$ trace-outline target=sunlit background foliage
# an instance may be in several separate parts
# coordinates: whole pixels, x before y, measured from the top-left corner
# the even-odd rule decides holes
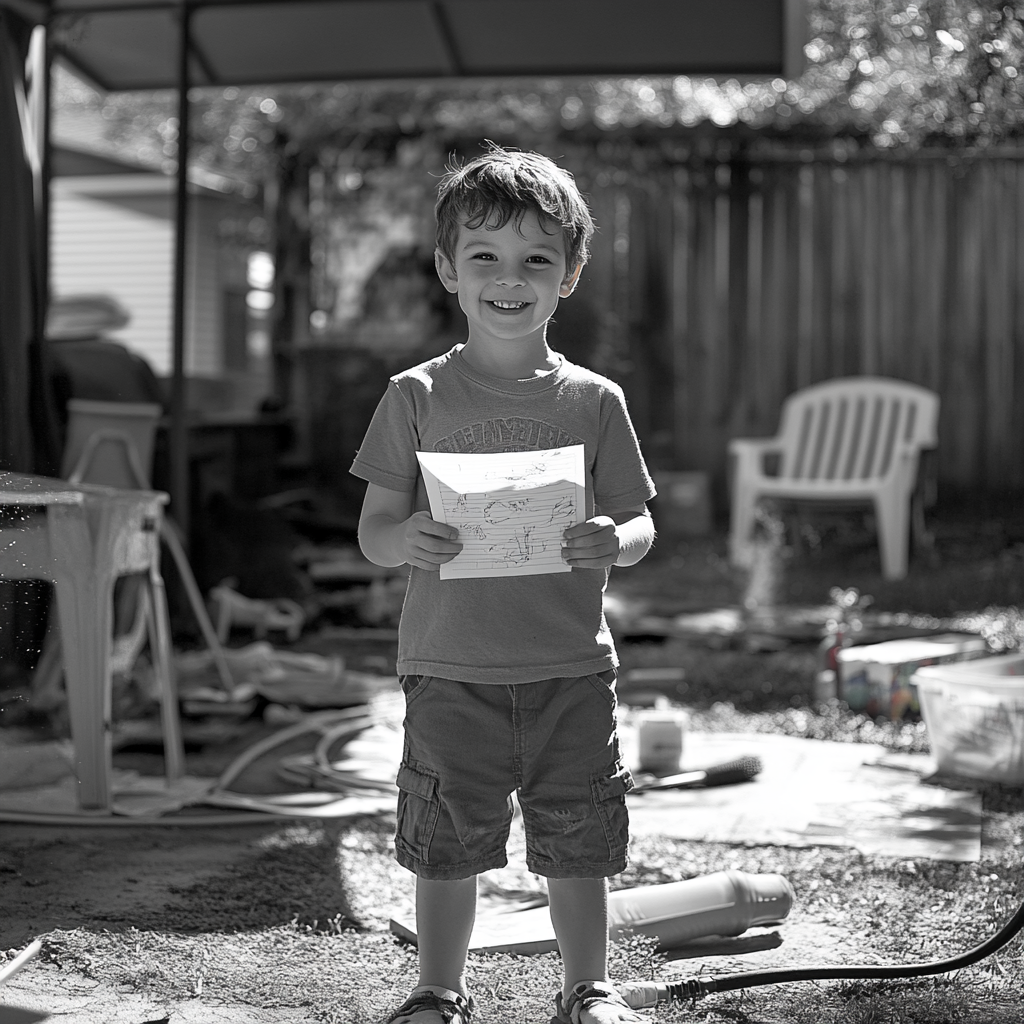
[[[193,159],[201,166],[253,183],[264,181],[289,147],[321,150],[326,163],[338,165],[342,186],[359,187],[358,152],[429,134],[441,137],[677,132],[692,129],[821,140],[835,139],[885,149],[931,145],[986,146],[1018,140],[1024,130],[1024,5],[964,0],[810,0],[806,69],[797,80],[751,80],[690,77],[434,83],[350,83],[194,91]],[[173,169],[178,135],[173,93],[101,95],[61,74],[57,91],[58,108],[102,116],[104,142],[145,165]]]

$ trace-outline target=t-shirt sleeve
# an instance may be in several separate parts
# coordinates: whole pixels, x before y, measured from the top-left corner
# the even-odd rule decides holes
[[[411,405],[396,383],[391,381],[372,418],[361,445],[350,468],[352,474],[371,483],[393,490],[410,491],[415,489],[419,472],[417,457],[418,435]]]
[[[603,395],[600,434],[593,471],[595,505],[606,511],[619,511],[642,503],[655,496],[656,490],[642,455],[636,433],[628,413],[624,396],[620,388],[613,388]]]

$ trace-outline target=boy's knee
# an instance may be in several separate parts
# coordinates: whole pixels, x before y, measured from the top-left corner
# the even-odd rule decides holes
[[[628,840],[628,814],[624,798],[626,780],[621,780],[615,787],[619,795],[603,800],[582,801],[554,807],[524,807],[527,835],[527,857],[530,869],[549,877],[603,877],[624,870]]]
[[[535,809],[533,817],[537,831],[560,841],[573,839],[575,837],[582,837],[588,828],[593,814],[593,807],[585,802],[573,805],[544,809]]]

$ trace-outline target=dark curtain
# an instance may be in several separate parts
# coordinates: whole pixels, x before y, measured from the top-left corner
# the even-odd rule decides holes
[[[35,469],[34,447],[31,425],[31,349],[37,328],[36,297],[38,293],[32,175],[25,155],[15,93],[24,86],[24,68],[31,28],[16,15],[0,6],[0,179],[0,469],[31,472]]]
[[[32,172],[25,154],[16,96],[24,87],[25,64],[32,27],[14,13],[0,5],[0,470],[54,474],[59,461],[56,438],[56,421],[50,395],[46,352],[42,337],[42,316]],[[0,581],[0,692],[14,683],[36,660],[48,602],[48,587],[42,583]]]

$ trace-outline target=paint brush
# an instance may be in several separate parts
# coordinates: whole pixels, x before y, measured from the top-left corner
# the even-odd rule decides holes
[[[641,774],[636,777],[637,784],[632,792],[637,793],[658,789],[703,788],[751,781],[762,769],[762,763],[757,756],[744,756],[734,760],[705,768],[662,777],[649,774]]]

